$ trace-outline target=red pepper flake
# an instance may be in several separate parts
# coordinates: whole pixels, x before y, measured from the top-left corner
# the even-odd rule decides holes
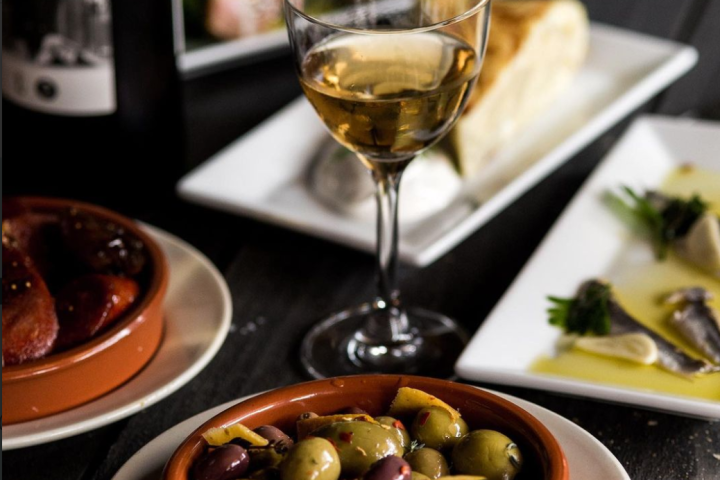
[[[406,476],[411,476],[412,472],[412,470],[410,466],[406,465],[402,465],[400,468],[400,471],[401,475]]]
[[[349,444],[352,440],[353,436],[353,432],[341,432],[339,435],[340,439],[345,442]]]
[[[430,415],[430,412],[424,412],[419,422],[421,426],[424,426],[426,423]]]
[[[393,427],[403,430],[407,430],[406,429],[403,424],[400,420],[395,420],[392,424]]]

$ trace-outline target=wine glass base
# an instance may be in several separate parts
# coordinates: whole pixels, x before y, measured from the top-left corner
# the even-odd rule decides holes
[[[324,378],[337,376],[372,373],[397,373],[449,378],[454,376],[453,366],[468,340],[467,335],[461,327],[446,316],[419,308],[412,308],[405,311],[409,327],[409,334],[405,340],[389,345],[376,345],[369,343],[361,333],[368,317],[378,313],[370,304],[364,304],[332,315],[314,326],[304,338],[301,348],[301,361],[306,371],[314,378]]]

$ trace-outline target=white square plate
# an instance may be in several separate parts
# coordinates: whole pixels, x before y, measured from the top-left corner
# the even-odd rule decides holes
[[[483,175],[481,191],[466,192],[439,215],[435,215],[410,229],[401,227],[399,251],[402,261],[421,266],[427,265],[451,249],[600,134],[690,69],[697,61],[697,52],[691,47],[607,26],[592,24],[588,58],[575,80],[555,103],[493,160],[493,164]],[[306,187],[306,172],[318,149],[329,136],[313,109],[304,98],[300,98],[187,175],[178,183],[178,192],[183,198],[206,206],[253,217],[370,252],[375,249],[375,230],[371,221],[347,216],[329,209],[318,202]],[[477,197],[484,199],[480,206],[475,206]]]
[[[706,170],[720,172],[720,123],[654,116],[647,116],[637,120],[582,188],[553,227],[509,289],[479,329],[456,364],[456,372],[463,378],[555,391],[705,418],[720,418],[720,401],[701,400],[650,391],[548,376],[530,371],[531,366],[539,357],[553,354],[560,331],[547,322],[548,294],[571,298],[581,283],[591,278],[609,276],[619,257],[636,251],[639,241],[628,233],[628,228],[602,200],[608,191],[626,185],[635,188],[658,188],[670,173],[689,161]],[[652,254],[648,253],[639,261],[654,262]],[[643,252],[651,252],[644,244]]]

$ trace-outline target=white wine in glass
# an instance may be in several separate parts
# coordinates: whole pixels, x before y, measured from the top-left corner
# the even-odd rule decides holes
[[[312,49],[302,63],[300,80],[304,92],[335,138],[346,147],[356,152],[380,161],[392,161],[413,156],[433,143],[447,131],[464,107],[479,70],[479,63],[474,49],[461,39],[438,32],[428,32],[414,35],[400,40],[389,35],[360,37],[350,34],[332,36]]]
[[[439,141],[449,130],[462,112],[470,96],[482,64],[489,24],[489,0],[286,0],[286,19],[296,67],[303,91],[335,139],[354,152],[368,169],[377,187],[377,296],[372,302],[337,313],[315,325],[304,339],[301,350],[301,361],[311,376],[322,377],[373,372],[418,374],[444,377],[451,376],[453,364],[467,341],[467,336],[455,322],[443,315],[419,309],[407,309],[401,302],[395,279],[397,260],[397,223],[398,193],[403,170],[416,155]]]

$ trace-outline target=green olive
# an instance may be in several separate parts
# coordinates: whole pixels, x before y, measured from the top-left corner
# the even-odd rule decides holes
[[[403,448],[406,452],[410,450],[411,441],[410,434],[402,423],[398,420],[392,417],[388,416],[378,416],[380,417],[375,417],[375,421],[384,426],[390,427],[392,432],[396,435],[401,444]]]
[[[435,407],[429,407],[421,410],[416,416],[411,427],[411,431],[413,438],[427,447],[441,450],[452,449],[463,436],[467,434],[469,430],[465,421],[460,418],[454,420],[449,412],[443,408]]]
[[[281,476],[278,468],[270,467],[257,470],[251,473],[248,477],[248,479],[253,480],[280,480]]]
[[[337,449],[341,465],[343,478],[358,478],[368,471],[371,465],[377,461],[389,455],[402,456],[403,448],[395,434],[379,425],[363,421],[353,421],[349,422],[338,422],[321,427],[311,433],[312,436],[330,439]]]
[[[430,477],[427,476],[421,473],[414,471],[412,471],[411,474],[411,480],[431,480]]]
[[[268,446],[269,447],[251,447],[247,449],[250,456],[250,470],[253,471],[271,467],[276,467],[281,463],[285,456],[285,453],[278,452],[276,448]]]
[[[522,455],[516,444],[509,438],[503,434],[492,430],[476,430],[463,437],[453,450],[452,457],[455,472],[461,474],[486,476],[488,480],[513,480],[520,470],[523,462]]]
[[[446,476],[450,474],[447,462],[444,456],[438,451],[434,449],[425,447],[416,450],[406,455],[405,460],[410,464],[412,471],[420,473],[432,479],[436,479],[442,476]]]
[[[296,443],[279,465],[281,480],[338,480],[341,470],[341,463],[333,444],[324,438],[309,438]]]

